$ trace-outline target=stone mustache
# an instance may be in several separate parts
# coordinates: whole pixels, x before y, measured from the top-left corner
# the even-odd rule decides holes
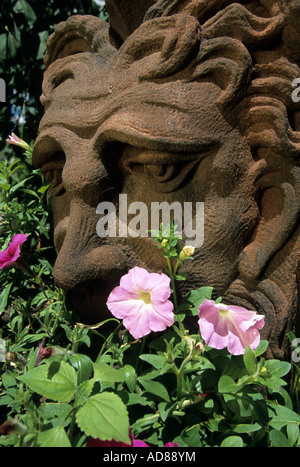
[[[183,283],[181,293],[196,287],[213,286],[215,297],[222,296],[224,302],[244,306],[267,316],[263,337],[269,339],[271,355],[283,358],[290,351],[285,335],[288,330],[299,331],[299,272],[300,104],[292,99],[292,81],[300,76],[300,38],[299,31],[300,9],[298,1],[266,0],[233,2],[229,0],[145,0],[141,2],[106,0],[110,24],[91,16],[75,16],[60,24],[48,39],[42,97],[45,110],[34,147],[33,160],[36,166],[41,167],[49,181],[54,223],[54,242],[57,254],[54,272],[56,283],[69,291],[77,310],[87,322],[95,322],[107,317],[106,297],[128,268],[138,265],[153,271],[164,270],[165,264],[151,236],[99,237],[95,229],[100,218],[96,207],[103,202],[113,203],[117,207],[120,194],[126,194],[128,203],[143,202],[149,209],[152,202],[204,203],[204,245],[196,249],[195,260],[187,264],[188,280]]]

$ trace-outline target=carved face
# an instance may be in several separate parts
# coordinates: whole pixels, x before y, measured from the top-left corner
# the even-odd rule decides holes
[[[96,19],[75,17],[60,26],[50,42],[42,98],[45,109],[33,155],[34,163],[41,168],[50,184],[54,225],[54,241],[57,254],[54,275],[57,284],[70,292],[75,307],[86,322],[97,322],[111,315],[105,304],[109,293],[129,268],[139,265],[151,271],[165,270],[164,258],[147,230],[153,228],[151,216],[154,202],[181,205],[183,242],[190,243],[184,223],[185,203],[192,204],[194,230],[199,239],[204,234],[203,244],[196,248],[195,261],[187,263],[188,280],[182,283],[182,292],[201,286],[212,286],[216,297],[221,295],[232,303],[247,306],[260,312],[273,313],[272,287],[261,276],[272,257],[284,244],[296,222],[298,210],[295,193],[289,187],[300,178],[292,163],[287,162],[282,167],[282,159],[259,142],[254,153],[252,141],[265,130],[268,141],[270,124],[281,105],[268,102],[272,111],[265,127],[261,121],[252,134],[237,124],[238,115],[249,110],[249,101],[240,106],[240,94],[249,79],[252,62],[247,49],[237,40],[225,37],[202,40],[199,22],[191,16],[176,15],[147,21],[129,36],[118,51],[109,43],[107,25]],[[116,214],[116,235],[99,236],[99,220],[105,206],[114,206]],[[124,227],[138,223],[137,203],[142,203],[147,213],[145,231],[139,235],[124,235]],[[249,118],[256,119],[265,102],[257,99]],[[204,225],[197,225],[197,203],[204,204]],[[120,195],[126,195],[126,220],[120,208]],[[276,137],[265,146],[276,146]]]
[[[176,89],[176,99],[193,108],[198,117],[196,124],[199,137],[192,152],[186,152],[172,141],[159,139],[153,144],[155,134],[166,130],[163,126],[170,126],[171,132],[180,134],[180,120],[168,109],[166,119],[148,122],[150,115],[137,109],[132,119],[127,109],[119,113],[119,119],[126,121],[127,128],[121,129],[112,121],[110,131],[116,130],[112,139],[105,135],[105,145],[102,141],[109,121],[99,124],[99,128],[87,137],[81,136],[74,130],[68,129],[69,119],[60,126],[41,124],[41,131],[35,150],[50,186],[54,219],[54,242],[58,254],[53,275],[58,285],[71,290],[76,304],[85,317],[98,321],[106,315],[105,301],[109,292],[128,268],[134,265],[142,265],[151,270],[164,269],[164,259],[151,236],[135,238],[129,235],[125,237],[113,237],[100,238],[95,230],[100,217],[96,211],[99,203],[112,202],[118,208],[120,194],[126,194],[128,207],[134,202],[142,202],[148,208],[150,229],[153,202],[180,203],[184,216],[184,202],[192,202],[194,218],[196,213],[196,202],[204,202],[204,241],[202,246],[196,250],[195,260],[189,268],[189,279],[185,287],[211,285],[216,288],[216,293],[223,294],[237,275],[236,261],[257,220],[258,210],[251,188],[251,168],[253,164],[251,153],[242,136],[224,120],[214,102],[217,90],[214,85],[203,84],[201,91],[197,85],[198,97],[195,110],[193,86],[187,84]],[[57,100],[50,107],[51,112],[58,115],[62,104]],[[140,128],[138,138],[133,137],[137,116]],[[171,97],[175,89],[173,85],[164,92]],[[149,125],[157,127],[151,129],[151,137],[147,137]],[[137,215],[128,213],[128,223]],[[83,287],[88,282],[88,289]]]

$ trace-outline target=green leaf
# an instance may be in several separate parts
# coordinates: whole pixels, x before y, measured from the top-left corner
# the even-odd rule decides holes
[[[286,407],[278,405],[269,401],[268,404],[270,420],[269,423],[274,429],[279,430],[284,426],[290,423],[299,426],[300,422],[300,415]]]
[[[34,11],[30,5],[26,0],[18,0],[13,8],[14,12],[18,14],[19,13],[23,13],[26,19],[29,23],[34,23],[36,20],[36,15]]]
[[[300,434],[299,426],[296,425],[296,424],[290,423],[292,424],[287,424],[286,431],[287,429],[287,434],[290,445],[293,447],[293,446],[298,447],[299,438]]]
[[[96,362],[94,365],[94,378],[96,381],[114,383],[120,382],[124,382],[125,378],[125,374],[123,369],[117,369],[113,368],[107,364],[103,363]]]
[[[258,377],[257,377],[256,381],[264,386],[265,386],[272,390],[277,392],[280,391],[281,387],[287,384],[286,381],[281,378],[272,377],[268,378],[261,378],[260,376]]]
[[[41,447],[71,447],[71,444],[69,439],[63,427],[55,427],[51,429],[41,432],[37,437],[37,442],[40,448]]]
[[[73,408],[71,404],[51,402],[47,402],[42,404],[39,408],[38,412],[39,416],[43,421],[45,426],[48,421],[54,427],[65,426],[70,423]]]
[[[124,373],[125,377],[125,382],[130,392],[134,392],[137,381],[137,375],[134,367],[130,365],[125,365],[123,368]]]
[[[39,32],[39,36],[40,42],[39,47],[36,58],[38,60],[43,59],[43,57],[45,53],[47,48],[46,45],[46,41],[49,35],[49,32],[47,31],[41,31],[43,32]]]
[[[33,190],[27,189],[22,189],[23,192],[31,195],[35,197],[39,200],[40,200],[40,198]]]
[[[132,430],[135,431],[140,432],[147,428],[151,427],[159,420],[160,416],[158,413],[152,414],[154,413],[149,413],[151,414],[146,414],[142,417],[137,420],[132,426]]]
[[[16,56],[18,48],[19,48],[21,44],[20,41],[20,31],[15,26],[14,30],[14,34],[12,34],[9,30],[8,33],[4,34],[6,43],[6,48],[5,46],[6,51],[5,58],[13,58]],[[2,44],[2,39],[1,42]]]
[[[251,424],[239,424],[232,428],[235,433],[248,433],[257,431],[261,429],[262,427],[262,425],[258,423],[255,423]]]
[[[30,389],[47,398],[60,402],[70,402],[74,395],[77,385],[77,377],[75,369],[69,364],[63,361],[62,362],[54,361],[48,361],[48,362],[39,366],[34,368],[21,376],[20,380],[27,385]]]
[[[76,415],[76,420],[79,427],[87,436],[91,436],[95,438],[99,438],[103,440],[110,440],[121,441],[131,445],[131,442],[129,436],[129,421],[127,411],[125,406],[119,397],[115,394],[107,392],[104,392],[90,397],[87,401],[78,411]]]
[[[48,184],[41,186],[38,190],[37,189],[38,193],[44,194],[47,190],[49,188],[50,184]]]
[[[187,305],[188,305],[189,314],[190,313],[194,316],[198,315],[198,308],[201,303],[206,299],[210,300],[212,295],[213,289],[213,287],[201,287],[201,288],[193,290],[187,293],[184,297],[181,303],[180,310],[184,310]]]
[[[175,278],[177,280],[186,280],[187,278],[187,274],[183,272],[181,272],[177,274],[176,273]]]
[[[277,430],[271,430],[269,434],[270,438],[271,444],[273,447],[291,447],[291,446],[288,440],[285,435],[281,431]]]
[[[160,416],[163,422],[166,420],[171,410],[172,411],[176,405],[176,403],[161,402],[158,404],[158,408]]]
[[[12,187],[10,191],[10,193],[14,193],[16,191],[22,186],[26,183],[31,179],[34,177],[29,177],[29,178],[21,180],[21,181],[17,183],[13,186]],[[36,194],[35,195],[36,197]]]
[[[7,183],[2,183],[1,182],[0,187],[3,191],[9,191],[11,187],[11,185]]]
[[[234,380],[230,377],[227,375],[223,375],[220,379],[218,385],[218,391],[221,393],[233,393],[237,392],[240,388],[240,386],[236,384]]]
[[[12,287],[12,283],[11,283],[7,285],[6,286],[3,290],[0,295],[0,315],[5,311],[8,301],[8,299],[11,287]]]
[[[291,364],[288,362],[281,361],[276,359],[271,359],[273,360],[268,360],[265,362],[265,366],[268,372],[269,372],[274,376],[278,378],[284,376],[289,372],[291,368]]]
[[[159,355],[151,354],[142,354],[144,355],[140,355],[140,359],[147,362],[151,365],[157,369],[159,369],[164,365],[166,361],[165,357]]]
[[[159,382],[145,379],[145,378],[140,377],[138,379],[141,385],[143,386],[146,391],[159,397],[168,402],[170,401],[170,398],[167,390],[164,385]]]
[[[77,389],[76,394],[74,405],[74,407],[78,407],[82,405],[87,401],[89,397],[92,392],[95,382],[93,378],[88,380],[81,383]]]
[[[254,351],[255,357],[258,357],[264,354],[268,347],[269,343],[267,340],[261,340],[258,346]]]
[[[182,439],[184,443],[191,447],[201,447],[202,445],[201,440],[201,436],[199,435],[200,427],[199,425],[195,425],[185,429],[182,434]]]
[[[80,354],[75,354],[69,358],[69,362],[75,369],[77,373],[78,383],[79,384],[88,379],[92,373],[93,369],[93,363],[91,359],[86,355]]]
[[[250,346],[247,346],[243,357],[244,363],[246,367],[247,371],[249,375],[253,375],[256,371],[256,366],[255,355]]]
[[[220,446],[221,447],[243,447],[244,445],[243,440],[241,437],[237,436],[229,436],[223,440]]]

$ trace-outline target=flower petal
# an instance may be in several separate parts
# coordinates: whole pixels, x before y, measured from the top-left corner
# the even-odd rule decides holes
[[[26,240],[28,236],[27,234],[16,234],[12,239],[12,240],[9,244],[7,249],[1,252],[0,253],[0,270],[4,267],[11,266],[15,265],[14,264],[20,256],[20,245],[24,243]]]
[[[14,262],[12,259],[12,257],[7,250],[0,252],[0,269],[7,266],[11,266]]]
[[[260,341],[260,335],[258,331],[264,326],[264,316],[258,314],[254,311],[248,310],[242,307],[221,304],[217,304],[212,300],[205,300],[199,307],[199,318],[198,322],[201,334],[207,345],[219,349],[226,347],[231,354],[235,355],[244,354],[245,350],[248,345],[254,350],[258,345]]]

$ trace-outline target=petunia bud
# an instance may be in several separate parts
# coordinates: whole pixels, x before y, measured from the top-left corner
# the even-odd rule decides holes
[[[13,362],[18,362],[24,365],[26,365],[27,361],[19,354],[18,353],[9,351],[9,352],[6,353],[6,361]]]
[[[180,261],[184,261],[185,259],[190,257],[194,254],[195,248],[187,245],[183,247],[182,250],[179,255],[179,259]]]
[[[27,431],[28,431],[26,427],[16,420],[7,420],[1,425],[0,426],[0,434],[6,436],[10,434],[26,435]]]
[[[205,347],[202,342],[198,342],[196,345],[196,350],[198,351],[202,351],[202,353],[205,349]]]
[[[23,148],[23,149],[27,151],[31,151],[31,148],[28,143],[27,143],[23,140],[17,136],[13,133],[10,135],[9,136],[7,140],[6,138],[6,142],[10,144],[16,145]]]
[[[64,353],[64,351],[56,347],[48,347],[44,348],[41,348],[40,353],[39,355],[41,360],[44,359],[46,359],[54,356],[63,355]]]

